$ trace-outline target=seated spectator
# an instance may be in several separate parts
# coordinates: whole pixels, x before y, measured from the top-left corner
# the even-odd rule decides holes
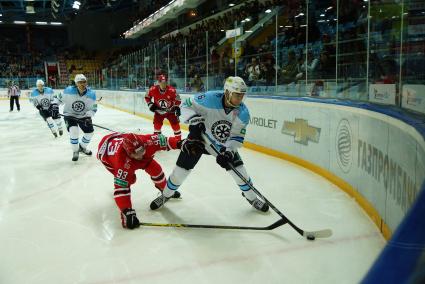
[[[261,69],[262,79],[264,79],[267,86],[268,85],[269,86],[274,84],[275,75],[275,67],[273,63],[274,59],[273,57],[268,57],[265,59],[265,63],[261,64]]]
[[[322,80],[318,80],[316,81],[315,81],[310,95],[313,96],[319,96],[323,93],[324,89],[324,81]]]
[[[202,80],[198,74],[195,74],[194,78],[192,79],[191,86],[191,90],[195,92],[203,91],[204,89],[204,84]]]
[[[56,88],[57,87],[56,84],[57,80],[55,76],[51,75],[49,75],[48,78],[48,83],[52,88]]]
[[[296,81],[296,76],[298,72],[298,63],[295,52],[291,49],[288,53],[288,63],[282,68],[280,80],[281,83],[288,84],[292,82]]]
[[[318,59],[314,57],[313,52],[310,50],[309,49],[307,56],[307,60],[303,62],[299,69],[300,73],[297,74],[296,78],[299,79],[305,76],[305,72],[307,72],[307,75],[310,77],[315,76],[316,70],[317,72],[317,67],[319,63],[319,61]]]
[[[377,83],[386,84],[392,84],[396,83],[398,79],[397,80],[398,69],[396,61],[394,60],[392,56],[388,55],[387,55],[380,59],[376,58],[375,63],[376,61],[376,69],[375,74],[371,73],[374,75],[376,84]]]
[[[76,68],[74,64],[73,63],[68,71],[69,71],[69,74],[72,74],[75,69],[76,71]]]
[[[331,57],[329,53],[325,50],[321,50],[323,51],[320,54],[320,58],[319,62],[318,69],[319,76],[323,79],[335,78],[336,73],[335,68],[335,57]]]
[[[213,73],[218,72],[219,59],[220,57],[216,49],[214,48],[212,48],[211,53],[211,70]]]
[[[248,80],[248,84],[249,86],[254,85],[257,80],[259,80],[261,73],[260,66],[258,63],[256,58],[254,56],[251,60],[251,63],[247,64],[245,71],[245,72],[247,75]]]

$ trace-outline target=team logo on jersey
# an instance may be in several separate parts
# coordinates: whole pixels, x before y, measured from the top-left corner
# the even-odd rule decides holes
[[[72,103],[72,109],[76,112],[81,112],[85,109],[85,105],[83,101],[76,101]]]
[[[231,126],[232,126],[231,122],[230,122],[226,120],[221,120],[214,123],[211,128],[211,131],[215,139],[222,143],[225,143],[230,135]]]
[[[157,102],[160,107],[164,109],[167,109],[169,106],[169,104],[167,100],[160,99],[162,100],[158,100],[158,102]]]
[[[43,108],[48,108],[50,105],[50,100],[48,98],[45,98],[41,99],[40,103]]]

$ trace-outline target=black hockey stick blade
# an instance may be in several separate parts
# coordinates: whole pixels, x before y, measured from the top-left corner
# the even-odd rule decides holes
[[[317,238],[327,238],[332,236],[332,230],[330,229],[322,229],[324,230],[312,231],[304,231],[303,233],[303,237],[304,237],[308,240],[313,240]]]
[[[279,219],[279,220],[268,226],[264,227],[258,227],[240,226],[236,226],[216,225],[212,225],[190,224],[177,224],[153,223],[149,223],[141,222],[140,224],[141,226],[162,227],[188,228],[198,228],[219,229],[241,230],[272,230],[276,228],[285,224],[285,220],[281,219]]]

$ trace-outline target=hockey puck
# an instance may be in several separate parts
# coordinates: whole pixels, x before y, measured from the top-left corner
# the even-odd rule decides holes
[[[308,235],[307,237],[307,241],[308,240],[312,241],[315,240],[315,236],[313,235]]]

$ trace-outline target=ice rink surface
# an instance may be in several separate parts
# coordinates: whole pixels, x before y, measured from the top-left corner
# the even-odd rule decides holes
[[[55,139],[45,123],[28,101],[22,100],[22,112],[9,112],[8,101],[0,101],[0,283],[57,283],[185,283],[359,283],[385,244],[385,240],[370,219],[349,196],[325,179],[297,165],[243,148],[240,153],[257,189],[293,222],[305,230],[333,229],[333,237],[310,242],[300,237],[288,224],[270,231],[255,231],[143,227],[133,231],[122,229],[118,210],[113,199],[113,177],[96,158],[81,155],[78,162],[73,162],[68,133]],[[145,222],[253,226],[268,226],[279,218],[272,210],[265,214],[256,212],[241,195],[240,191],[228,174],[216,164],[212,157],[204,156],[192,173],[181,187],[182,199],[169,201],[165,207],[157,211],[151,211],[148,206],[158,193],[148,176],[140,170],[137,175],[138,179],[132,190],[133,205],[141,221]],[[119,131],[152,133],[152,121],[101,106],[92,122]],[[172,172],[179,151],[159,152],[156,156],[167,176]],[[100,139],[109,132],[95,127],[95,134],[89,146],[94,152]],[[164,134],[171,135],[171,129],[166,124]]]

